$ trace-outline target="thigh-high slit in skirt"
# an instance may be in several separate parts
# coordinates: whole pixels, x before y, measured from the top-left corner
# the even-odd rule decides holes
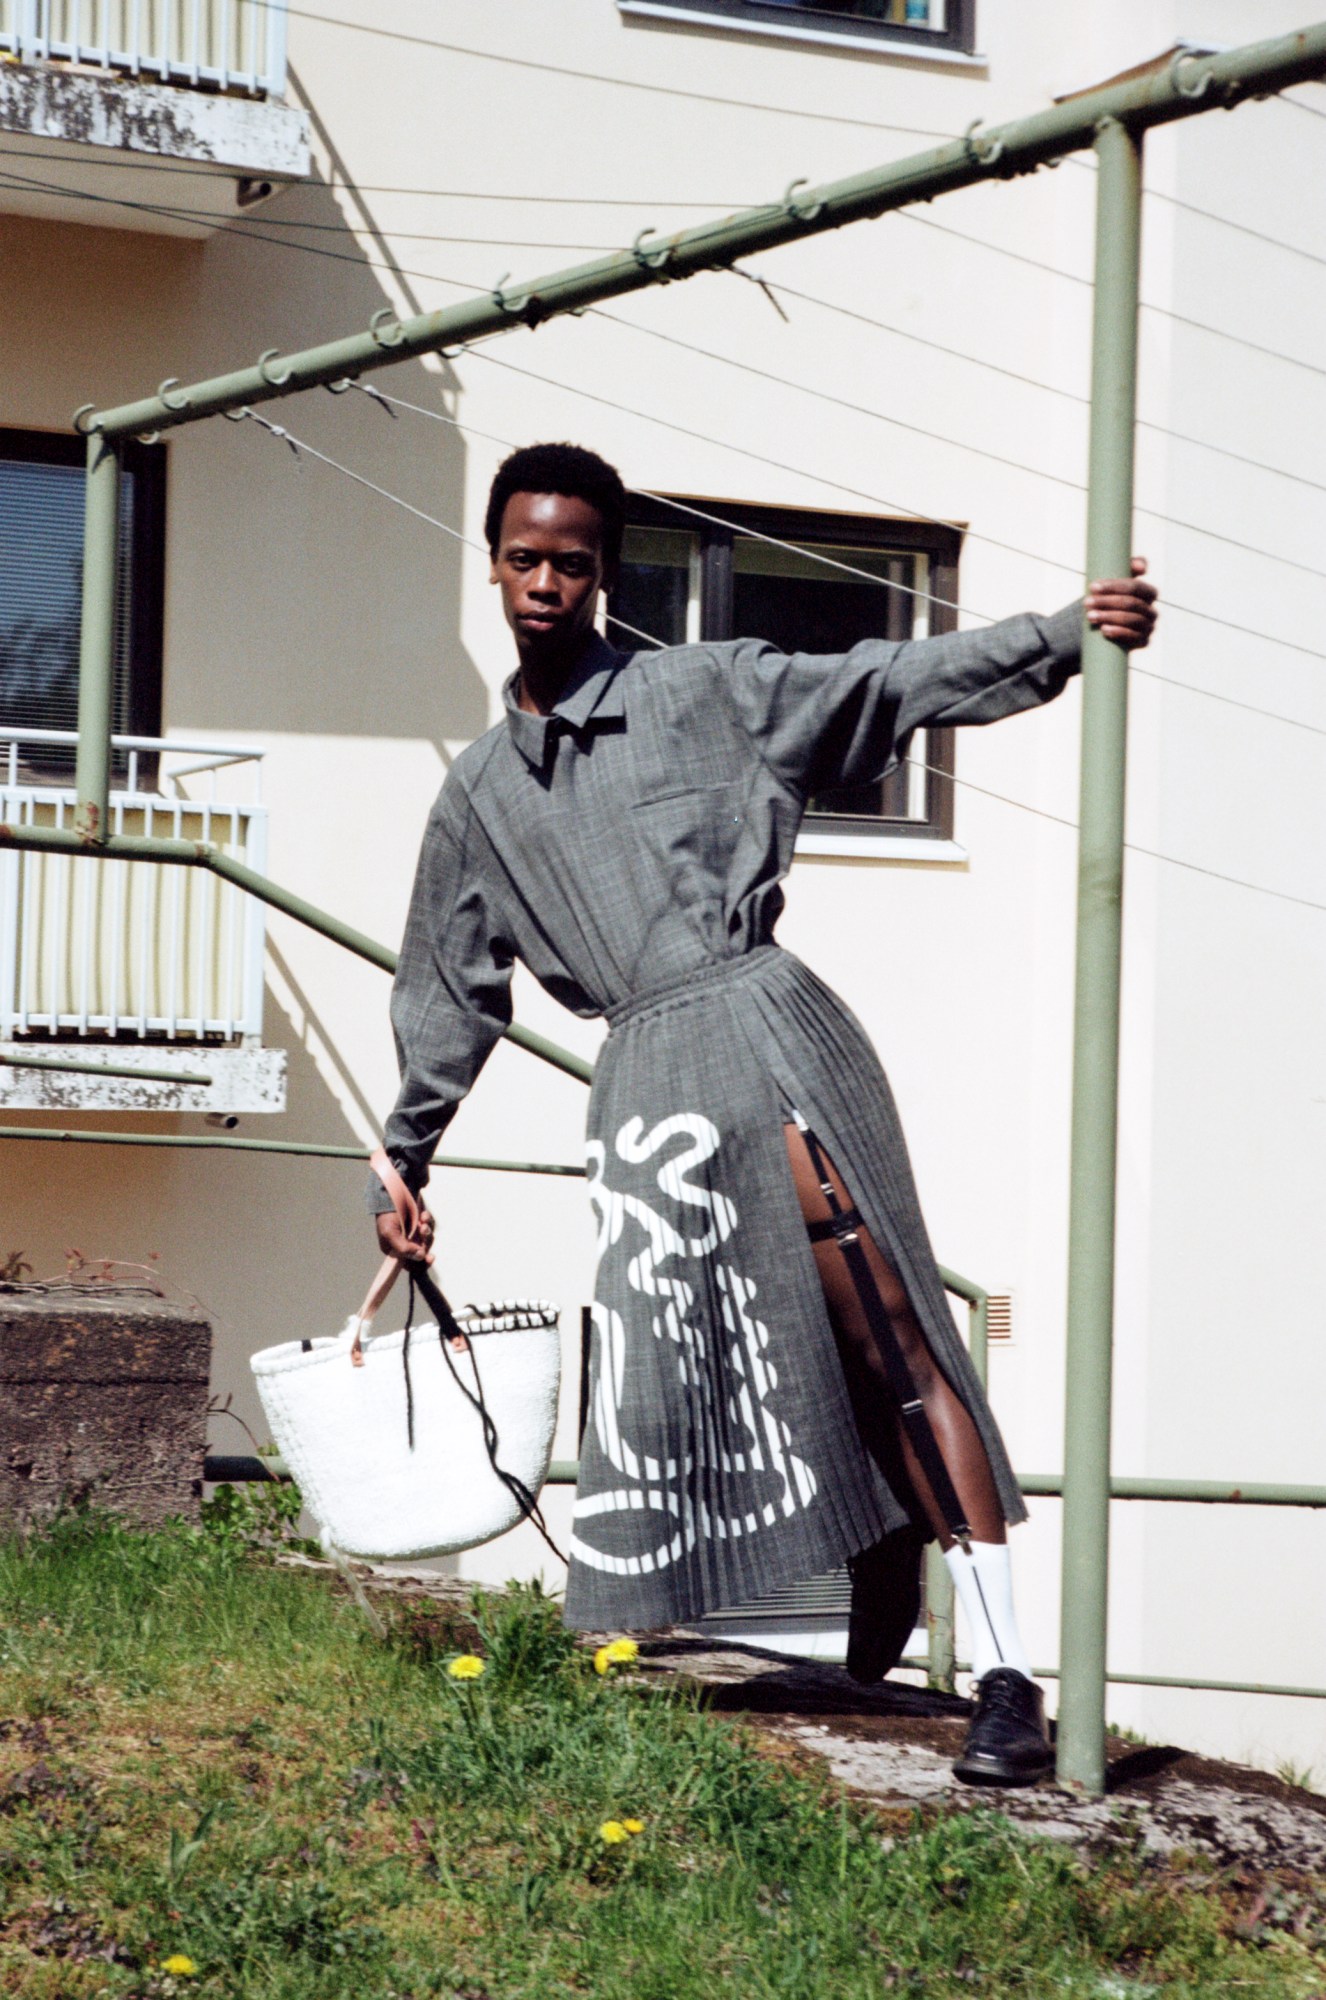
[[[709,963],[680,986],[615,1008],[591,1094],[588,1135],[589,1191],[597,1215],[599,1260],[593,1318],[589,1413],[581,1450],[566,1601],[566,1621],[582,1630],[646,1630],[681,1622],[835,1568],[907,1520],[906,1508],[861,1443],[787,1158],[782,1128],[789,1103],[800,1109],[837,1165],[874,1238],[896,1268],[937,1363],[972,1416],[987,1452],[1006,1520],[1026,1515],[999,1433],[952,1316],[923,1222],[892,1092],[861,1026],[843,1003],[790,952],[764,945],[738,959]]]

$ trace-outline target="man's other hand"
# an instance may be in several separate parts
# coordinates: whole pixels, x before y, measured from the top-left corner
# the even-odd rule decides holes
[[[1127,579],[1108,579],[1091,583],[1086,594],[1084,607],[1087,622],[1099,629],[1105,637],[1127,650],[1144,648],[1151,638],[1157,618],[1157,589],[1144,579],[1147,568],[1146,558],[1134,557],[1131,562],[1131,576]]]
[[[375,1219],[379,1246],[384,1255],[391,1255],[407,1263],[432,1265],[433,1259],[434,1220],[430,1212],[420,1203],[417,1224],[413,1233],[409,1233],[394,1211],[378,1214]]]

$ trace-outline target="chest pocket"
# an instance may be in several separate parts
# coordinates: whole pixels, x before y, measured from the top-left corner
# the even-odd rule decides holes
[[[667,873],[670,894],[685,904],[717,897],[720,902],[730,860],[744,825],[746,784],[740,779],[699,786],[677,782],[633,803],[630,816],[633,828]]]

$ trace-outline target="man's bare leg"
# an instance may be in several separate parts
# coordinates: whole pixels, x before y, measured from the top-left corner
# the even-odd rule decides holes
[[[900,1278],[865,1228],[858,1235],[974,1539],[987,1544],[1005,1542],[1004,1517],[985,1449],[970,1415],[935,1362]],[[909,1441],[903,1434],[879,1353],[842,1249],[831,1237],[812,1246],[863,1444],[883,1466],[900,1454],[912,1490],[942,1548],[952,1547],[952,1537]],[[788,1156],[802,1213],[807,1223],[821,1221],[831,1212],[799,1129],[790,1123],[784,1127]],[[831,1160],[828,1168],[843,1208],[852,1206],[853,1198]]]

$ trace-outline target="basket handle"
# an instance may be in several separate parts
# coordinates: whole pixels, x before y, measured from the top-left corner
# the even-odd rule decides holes
[[[405,1260],[389,1254],[379,1268],[357,1316],[354,1337],[349,1350],[352,1366],[363,1367],[362,1333],[388,1298]],[[391,1199],[397,1216],[407,1235],[413,1236],[419,1224],[420,1211],[418,1202],[405,1183],[384,1149],[378,1148],[370,1155],[370,1164]]]

